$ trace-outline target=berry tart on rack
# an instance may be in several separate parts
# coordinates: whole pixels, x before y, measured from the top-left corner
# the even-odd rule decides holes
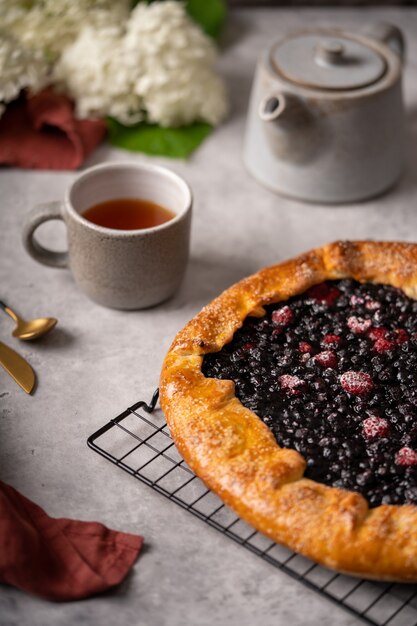
[[[177,335],[164,362],[161,377],[161,405],[178,448],[193,471],[239,515],[266,536],[332,569],[366,578],[397,581],[417,582],[417,244],[363,241],[333,243],[257,273],[229,288],[200,312]]]

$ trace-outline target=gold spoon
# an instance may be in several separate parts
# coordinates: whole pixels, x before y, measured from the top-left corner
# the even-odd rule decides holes
[[[0,306],[17,324],[16,328],[13,330],[12,335],[21,340],[32,340],[40,337],[54,328],[57,323],[57,319],[53,318],[40,318],[27,321],[21,318],[3,302],[0,300]]]

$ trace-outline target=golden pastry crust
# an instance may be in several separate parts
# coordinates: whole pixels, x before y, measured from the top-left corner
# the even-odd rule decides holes
[[[220,350],[229,341],[248,315],[262,316],[264,305],[288,299],[323,281],[350,277],[362,282],[382,283],[402,288],[409,297],[417,299],[417,244],[363,241],[332,243],[275,266],[264,269],[232,286],[207,306],[178,333],[164,361],[160,384],[160,402],[178,449],[194,472],[240,516],[268,537],[328,567],[351,574],[374,579],[417,582],[417,507],[413,505],[382,505],[370,510],[366,500],[358,493],[335,488],[304,478],[305,460],[296,450],[280,448],[268,427],[234,396],[234,382],[205,378],[201,370],[204,354]]]

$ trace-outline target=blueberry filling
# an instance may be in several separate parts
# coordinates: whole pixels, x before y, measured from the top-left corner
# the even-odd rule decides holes
[[[417,301],[411,300],[399,289],[385,285],[361,284],[349,279],[322,283],[287,301],[266,307],[267,315],[261,318],[247,318],[241,328],[221,351],[206,355],[203,362],[203,373],[208,377],[233,380],[236,386],[236,394],[242,404],[255,412],[272,431],[280,446],[297,449],[307,461],[306,477],[333,486],[360,492],[371,505],[417,503]]]

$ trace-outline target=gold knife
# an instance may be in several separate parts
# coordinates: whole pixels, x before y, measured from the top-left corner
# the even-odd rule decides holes
[[[26,393],[30,394],[35,384],[35,375],[33,370],[25,359],[5,344],[0,341],[0,364],[21,387]]]

